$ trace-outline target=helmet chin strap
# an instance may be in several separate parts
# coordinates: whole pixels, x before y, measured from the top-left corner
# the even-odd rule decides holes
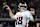
[[[27,11],[22,9],[19,11],[25,12],[23,11]]]
[[[21,9],[19,10],[23,12],[27,10],[27,9],[26,7],[24,11],[24,9]]]
[[[21,12],[27,11],[22,9],[21,8]]]
[[[27,8],[24,9],[26,10],[22,9],[18,9],[19,11],[23,12],[27,10]]]

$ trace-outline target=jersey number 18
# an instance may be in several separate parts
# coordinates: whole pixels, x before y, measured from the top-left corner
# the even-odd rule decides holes
[[[16,22],[16,26],[18,24],[22,24],[23,17],[18,17]]]

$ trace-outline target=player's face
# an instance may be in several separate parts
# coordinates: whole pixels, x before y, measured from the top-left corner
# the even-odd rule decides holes
[[[35,13],[35,9],[34,8],[30,8],[31,13],[34,14]]]
[[[21,6],[21,9],[25,10],[26,6]]]

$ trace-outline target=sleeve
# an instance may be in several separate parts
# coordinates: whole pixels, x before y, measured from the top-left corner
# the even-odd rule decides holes
[[[33,17],[30,11],[29,13],[29,17],[32,22],[33,19]]]
[[[17,12],[13,17],[13,19],[15,19],[16,21],[17,17]]]
[[[26,16],[26,20],[27,18],[32,21],[33,19],[33,17],[30,11],[27,11]]]

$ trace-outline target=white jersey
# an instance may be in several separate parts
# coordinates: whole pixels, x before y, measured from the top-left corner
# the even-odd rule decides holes
[[[15,27],[25,27],[26,23],[26,19],[27,21],[27,27],[28,27],[29,20],[32,20],[33,18],[31,12],[27,10],[28,11],[23,12],[19,13],[21,12],[16,13],[14,17],[12,18],[16,19],[15,23]]]

